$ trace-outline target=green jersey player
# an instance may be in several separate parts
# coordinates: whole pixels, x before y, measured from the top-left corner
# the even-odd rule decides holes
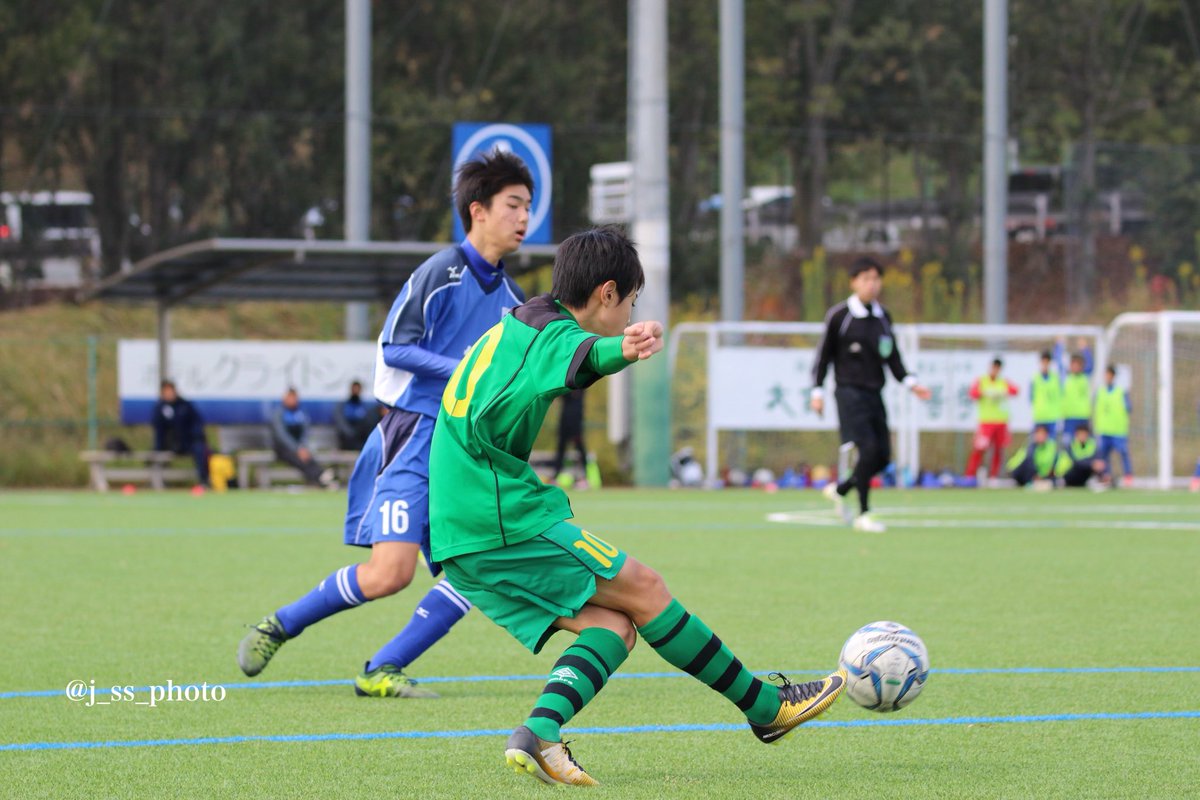
[[[662,658],[718,691],[741,709],[758,738],[769,744],[829,707],[844,687],[845,675],[840,670],[821,680],[775,687],[756,679],[709,628],[674,599],[659,574],[600,537],[566,521],[573,516],[566,494],[555,485],[543,483],[527,462],[533,442],[554,399],[661,351],[663,325],[648,320],[630,324],[631,309],[645,277],[634,245],[616,228],[600,228],[571,236],[560,245],[553,266],[552,291],[517,307],[475,343],[446,385],[431,448],[431,550],[455,588],[535,654],[558,629],[578,635],[555,664],[544,689],[526,721],[514,731],[505,748],[508,765],[548,783],[591,785],[598,783],[580,767],[562,741],[560,729],[596,695],[627,656],[639,634]]]

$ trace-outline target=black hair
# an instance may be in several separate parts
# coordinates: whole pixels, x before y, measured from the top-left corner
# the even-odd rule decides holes
[[[457,171],[454,193],[454,202],[465,232],[470,232],[472,225],[470,210],[472,203],[477,202],[489,208],[495,195],[507,186],[524,185],[533,195],[534,183],[531,173],[523,161],[515,154],[498,149],[462,164]]]
[[[1049,361],[1054,359],[1050,351],[1042,351],[1040,355],[1040,359]]]
[[[862,256],[854,260],[848,269],[849,277],[852,279],[862,273],[873,269],[882,277],[884,270],[881,264],[872,257]]]
[[[1077,434],[1081,431],[1086,432],[1090,434],[1090,426],[1087,422],[1083,422],[1077,426],[1074,433]]]
[[[630,293],[639,291],[645,285],[645,277],[635,244],[617,226],[603,226],[573,234],[559,244],[553,264],[551,296],[571,308],[584,308],[595,288],[610,280],[616,283],[618,294],[622,302]]]
[[[1035,426],[1033,433],[1035,434],[1040,431],[1045,433],[1049,436],[1049,430],[1048,425],[1040,424]]]
[[[995,357],[992,361],[992,366],[997,367],[1003,367],[1003,361],[999,357]]]
[[[1114,365],[1107,365],[1105,370],[1107,374],[1111,374],[1114,378],[1116,375],[1116,369]]]

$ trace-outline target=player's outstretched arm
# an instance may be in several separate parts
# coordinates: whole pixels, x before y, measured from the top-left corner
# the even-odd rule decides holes
[[[624,330],[622,345],[622,353],[627,361],[644,360],[663,349],[663,327],[661,323],[656,321],[642,321],[632,324]]]

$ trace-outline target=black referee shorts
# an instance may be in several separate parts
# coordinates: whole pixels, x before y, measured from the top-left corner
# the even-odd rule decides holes
[[[860,452],[860,456],[870,453],[884,466],[891,460],[890,435],[887,423],[887,415],[881,392],[853,386],[838,385],[835,391],[839,419],[841,442],[855,442]]]

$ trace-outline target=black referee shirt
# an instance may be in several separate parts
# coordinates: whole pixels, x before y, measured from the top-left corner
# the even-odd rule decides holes
[[[831,308],[825,317],[826,326],[812,373],[814,389],[821,389],[831,363],[834,368],[835,381],[840,386],[852,386],[873,391],[881,391],[885,383],[884,364],[888,365],[896,379],[908,383],[915,382],[915,377],[908,373],[902,361],[896,344],[890,315],[877,301],[868,307],[853,294],[848,300]]]

